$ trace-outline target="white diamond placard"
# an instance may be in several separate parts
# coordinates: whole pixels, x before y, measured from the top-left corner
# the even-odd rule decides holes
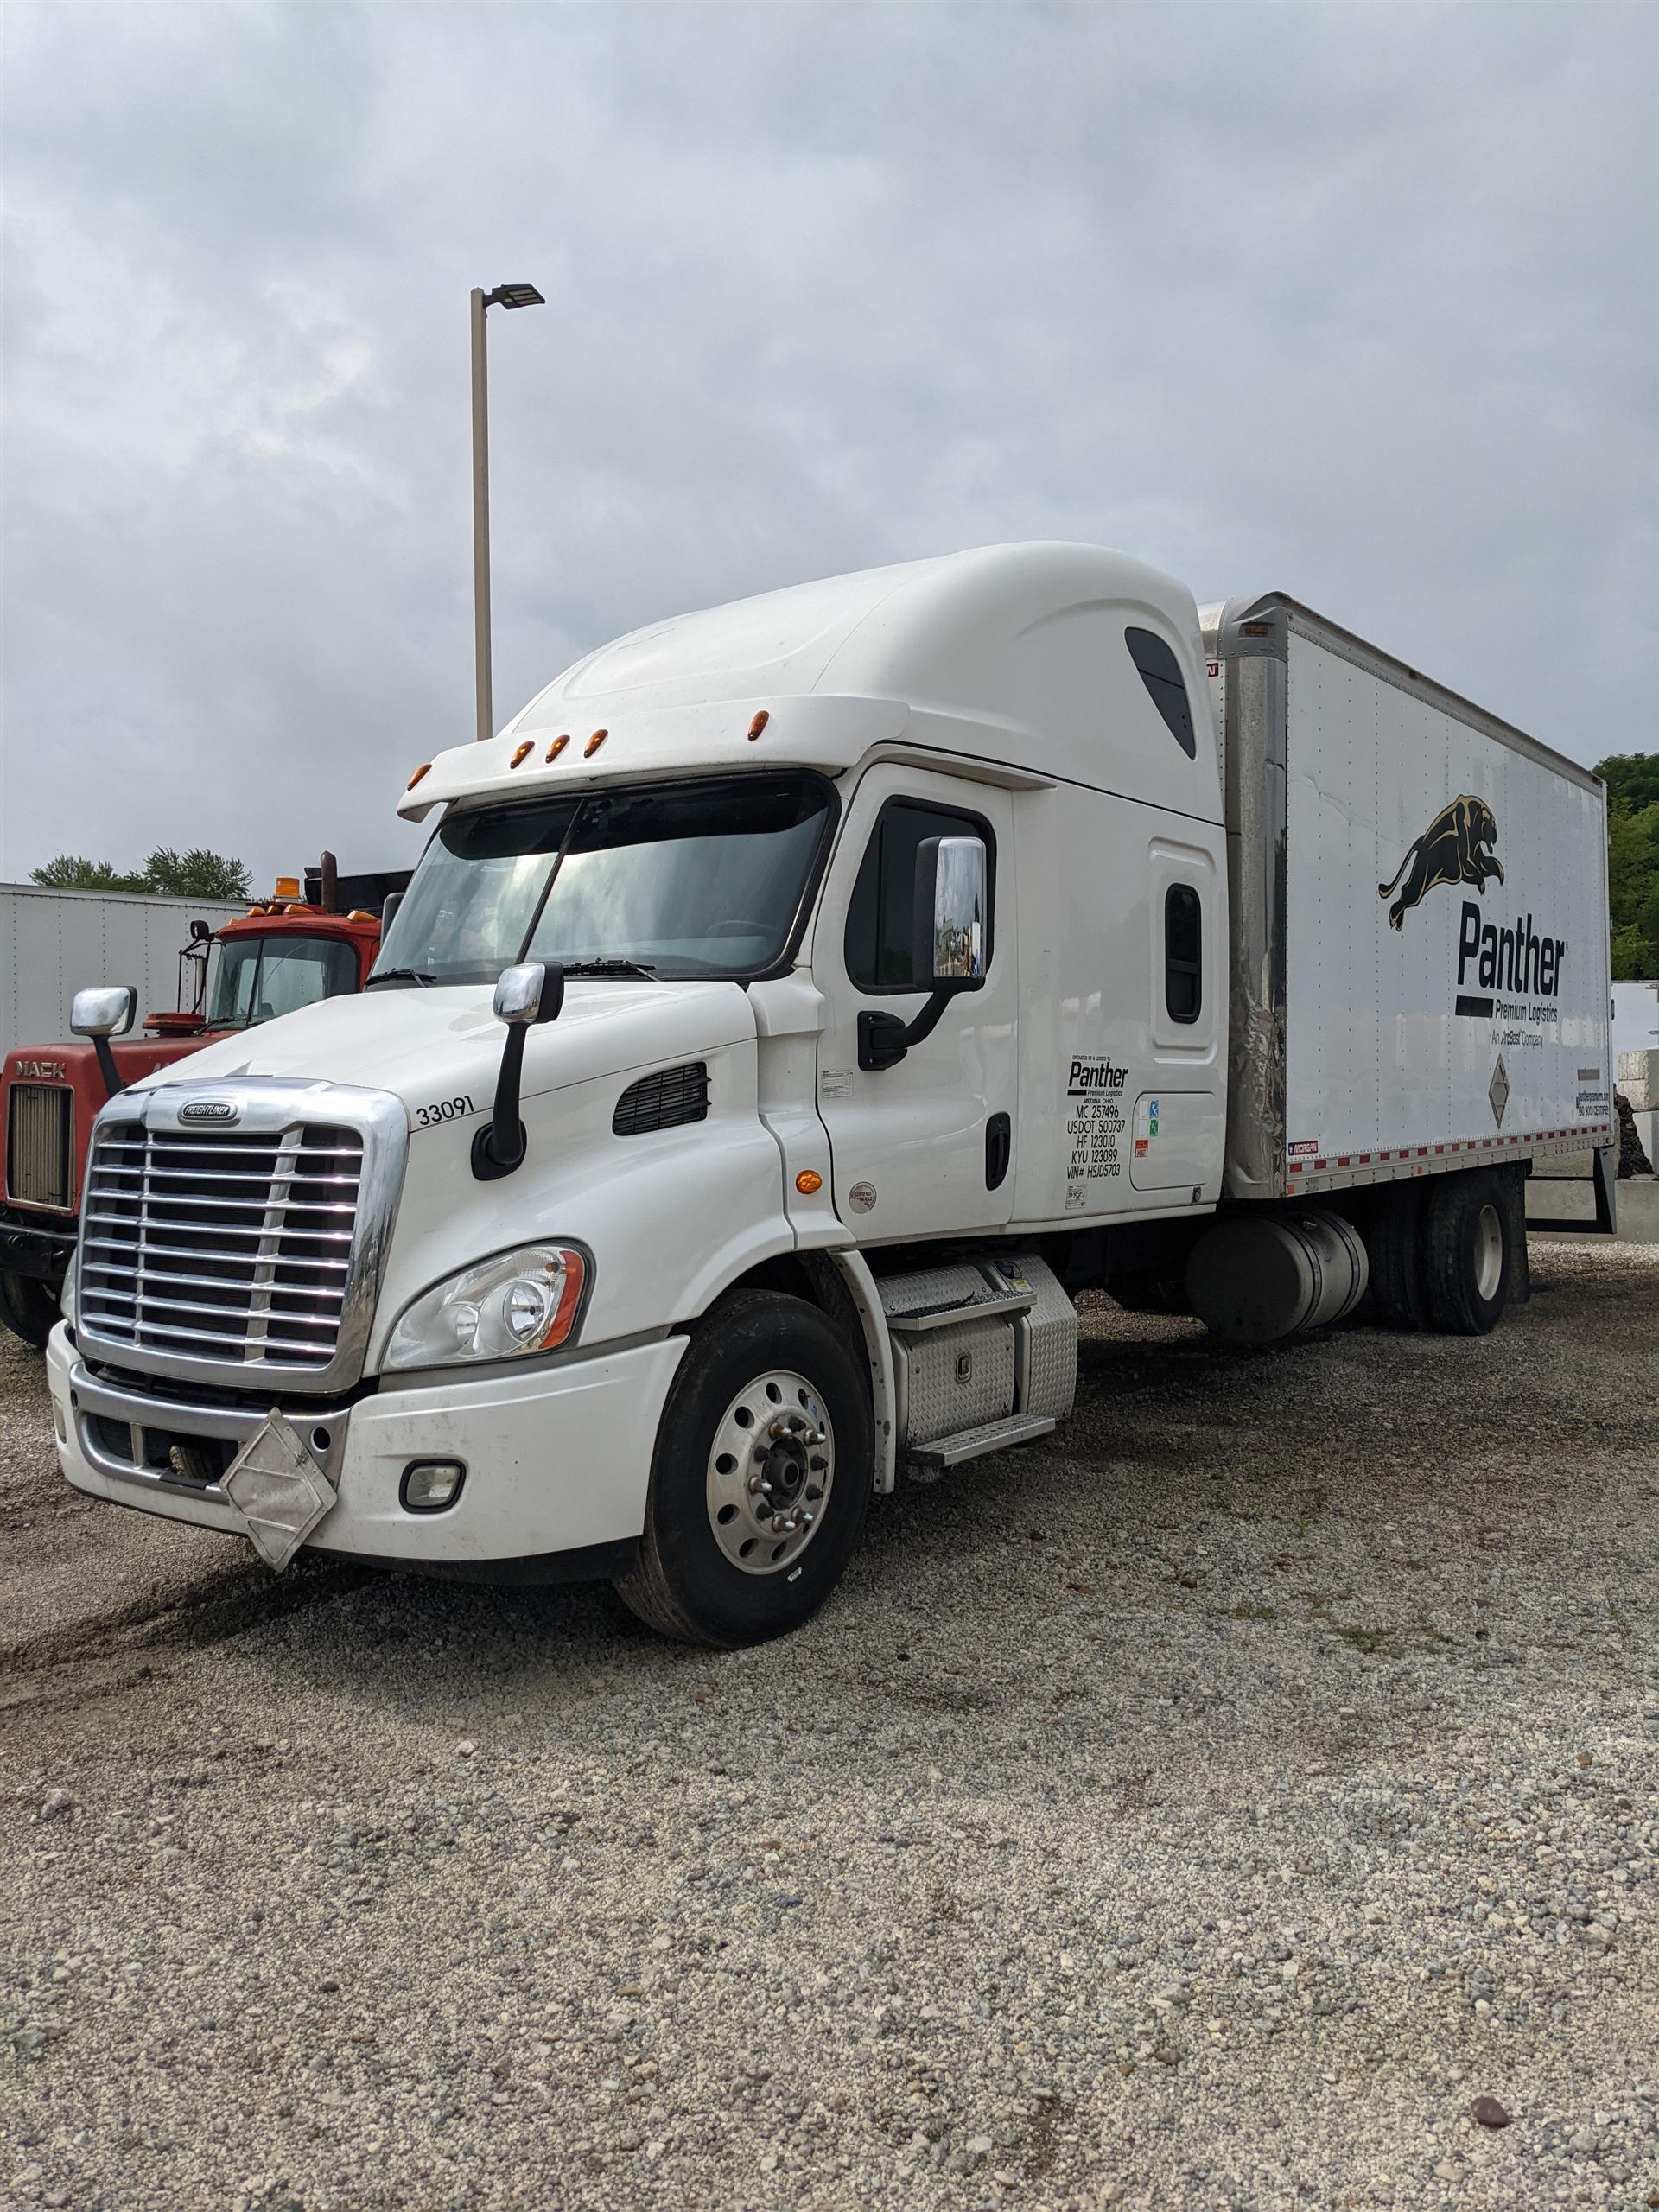
[[[1489,1087],[1489,1098],[1494,1115],[1496,1125],[1501,1128],[1510,1093],[1510,1085],[1503,1058],[1500,1052]]]
[[[292,1424],[275,1407],[232,1462],[223,1480],[223,1491],[243,1517],[251,1541],[275,1572],[280,1573],[307,1535],[336,1503],[338,1492]]]

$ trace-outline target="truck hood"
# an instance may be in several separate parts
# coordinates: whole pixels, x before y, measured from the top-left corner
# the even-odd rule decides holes
[[[469,985],[387,989],[329,999],[192,1053],[188,1068],[162,1070],[137,1088],[149,1089],[181,1079],[194,1084],[245,1076],[265,1076],[336,1082],[391,1091],[412,1110],[465,1096],[480,1113],[491,1105],[506,1029],[493,1015],[492,986]],[[706,980],[659,981],[572,981],[556,1020],[531,1028],[526,1045],[522,1085],[524,1097],[753,1039],[756,1028],[747,994],[734,982]]]

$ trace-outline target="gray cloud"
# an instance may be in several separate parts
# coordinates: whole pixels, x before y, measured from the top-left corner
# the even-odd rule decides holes
[[[1007,537],[1071,536],[1125,547],[1213,595],[1280,583],[1581,759],[1654,742],[1659,195],[1651,158],[1659,74],[1646,7],[11,7],[3,18],[3,632],[0,636],[0,871],[10,877],[63,847],[133,861],[156,841],[212,842],[272,873],[330,841],[347,863],[390,863],[417,842],[390,809],[412,763],[471,732],[465,292],[473,283],[531,276],[550,306],[492,324],[499,720],[590,644],[664,613],[818,573]]]

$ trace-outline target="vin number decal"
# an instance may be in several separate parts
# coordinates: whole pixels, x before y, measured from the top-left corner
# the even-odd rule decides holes
[[[469,1116],[476,1111],[474,1101],[469,1094],[457,1096],[416,1108],[417,1127],[427,1127]]]

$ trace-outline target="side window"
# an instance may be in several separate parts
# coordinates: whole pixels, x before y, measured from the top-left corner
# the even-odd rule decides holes
[[[1128,628],[1124,634],[1128,652],[1151,699],[1183,751],[1190,758],[1196,758],[1196,736],[1187,693],[1176,656],[1168,644],[1154,633],[1140,628]]]
[[[1165,901],[1165,994],[1167,1014],[1176,1023],[1189,1024],[1198,1021],[1202,1006],[1202,916],[1200,894],[1191,884],[1179,883],[1168,887]]]
[[[912,936],[918,848],[924,839],[937,836],[972,836],[985,842],[989,861],[992,912],[987,918],[985,959],[988,969],[992,954],[995,898],[995,850],[990,828],[982,818],[913,800],[894,799],[883,807],[861,861],[849,909],[844,950],[848,975],[855,986],[870,992],[914,989]]]

